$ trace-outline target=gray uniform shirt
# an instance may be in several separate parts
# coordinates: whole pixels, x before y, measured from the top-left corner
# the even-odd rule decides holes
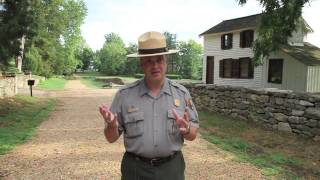
[[[117,92],[110,108],[112,112],[118,114],[119,126],[119,133],[124,135],[124,143],[126,151],[131,152],[144,157],[152,158],[169,156],[175,151],[181,150],[184,140],[182,135],[181,135],[172,111],[173,107],[182,118],[186,107],[189,111],[190,121],[190,126],[198,128],[199,127],[198,116],[195,106],[192,102],[191,97],[187,89],[181,85],[166,78],[164,84],[157,97],[153,97],[146,85],[144,79],[141,79],[121,89]]]

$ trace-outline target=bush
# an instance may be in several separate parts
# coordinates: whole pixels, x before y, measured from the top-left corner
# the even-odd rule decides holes
[[[144,77],[144,74],[135,74],[134,77],[139,79]]]
[[[167,74],[166,77],[170,79],[182,79],[182,76],[181,75],[173,74]]]

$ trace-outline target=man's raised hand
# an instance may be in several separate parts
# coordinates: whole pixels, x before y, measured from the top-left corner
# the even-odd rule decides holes
[[[188,134],[190,132],[189,119],[189,110],[186,108],[184,112],[184,113],[183,117],[180,117],[178,113],[177,113],[175,109],[172,109],[173,115],[175,116],[176,122],[179,127],[180,132],[183,134]]]
[[[103,117],[106,124],[107,122],[108,126],[116,127],[118,126],[118,122],[117,115],[114,115],[109,109],[109,107],[103,104],[103,106],[102,104],[99,108],[100,113]]]

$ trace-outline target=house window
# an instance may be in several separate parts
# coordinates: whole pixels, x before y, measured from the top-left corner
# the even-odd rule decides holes
[[[268,80],[268,82],[273,83],[281,84],[282,82],[283,66],[283,59],[270,59],[269,62]]]
[[[219,73],[221,78],[241,78],[248,79],[253,78],[253,70],[252,63],[250,58],[242,58],[238,59],[226,59],[220,60],[220,64],[219,67],[220,71]]]
[[[251,58],[240,58],[239,61],[240,74],[240,78],[253,78],[253,69],[252,62]]]
[[[233,37],[232,33],[228,33],[230,34],[223,34],[221,37],[221,49],[231,49],[232,47],[232,35]]]
[[[233,59],[226,59],[224,60],[223,61],[223,77],[230,78],[232,77],[232,67]]]
[[[243,48],[247,48],[252,46],[252,44],[254,36],[254,31],[252,30],[245,30],[247,31],[242,31],[240,34],[240,47]]]

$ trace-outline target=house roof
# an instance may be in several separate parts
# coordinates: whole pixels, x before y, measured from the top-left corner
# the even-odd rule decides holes
[[[258,26],[259,19],[261,16],[261,14],[254,14],[256,15],[252,15],[244,17],[227,20],[225,20],[215,26],[204,32],[199,35],[202,36],[208,34],[224,32],[230,31],[247,28],[253,28]]]
[[[305,42],[304,41],[304,46],[294,46],[286,45],[281,47],[282,52],[283,51],[294,58],[305,64],[309,66],[320,65],[320,48],[317,47],[309,43]]]

